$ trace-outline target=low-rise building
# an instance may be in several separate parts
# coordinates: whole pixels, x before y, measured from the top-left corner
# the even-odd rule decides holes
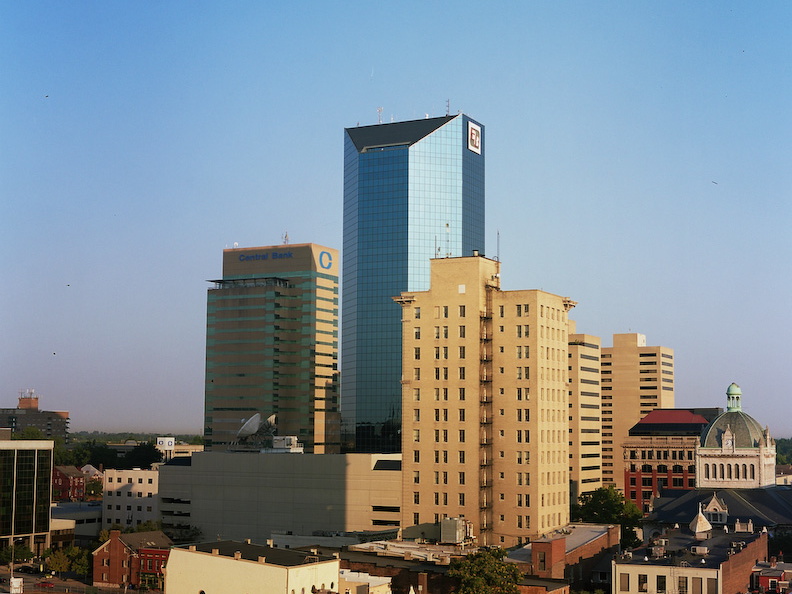
[[[105,473],[102,506],[104,527],[119,526],[126,528],[133,527],[146,522],[156,522],[160,520],[159,509],[159,473],[156,469],[147,470],[137,468],[130,470],[107,469]]]
[[[702,430],[723,411],[718,408],[703,409],[656,409],[645,416],[629,430],[627,438],[623,445],[625,496],[647,515],[650,510],[651,500],[663,489],[693,489],[696,485],[696,469],[695,454]]]
[[[94,545],[102,528],[102,511],[101,502],[95,501],[93,502],[60,502],[51,506],[51,515],[53,524],[51,528],[52,536],[52,548],[56,547],[55,529],[54,524],[55,520],[70,521],[73,525],[73,533],[72,537],[75,545],[83,547],[90,547]],[[66,541],[62,537],[60,541]]]
[[[187,534],[196,530],[208,537],[265,542],[278,532],[300,534],[399,529],[401,506],[401,454],[299,454],[241,453],[212,451],[197,453],[189,458],[177,458],[159,467],[162,528],[175,535]]]
[[[682,528],[672,529],[653,539],[646,545],[615,557],[612,563],[612,581],[614,594],[730,594],[747,591],[755,562],[767,559],[767,533],[748,532],[746,525],[737,524],[727,527],[713,527],[700,510],[690,522]]]
[[[774,592],[780,594],[784,594],[790,591],[790,581],[792,581],[792,563],[778,562],[775,557],[771,557],[769,561],[758,563],[754,566],[751,577],[750,588],[751,592]]]
[[[74,466],[55,466],[53,469],[53,476],[52,501],[81,501],[85,499],[85,488],[86,482],[84,473]]]
[[[280,549],[254,543],[224,540],[174,547],[171,551],[165,571],[165,588],[168,594],[194,594],[198,592],[245,592],[249,594],[293,594],[338,592],[340,563],[338,557],[321,555],[316,551],[300,551],[292,549]]]
[[[118,530],[110,530],[110,538],[93,551],[93,585],[99,587],[150,587],[161,589],[163,585],[163,567],[167,559],[172,542],[162,531],[151,531],[131,533],[122,533]]]

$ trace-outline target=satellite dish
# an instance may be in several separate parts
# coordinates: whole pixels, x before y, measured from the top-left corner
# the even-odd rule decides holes
[[[238,431],[236,435],[237,438],[243,438],[248,437],[254,434],[259,430],[261,423],[261,417],[260,413],[256,413],[246,421]]]

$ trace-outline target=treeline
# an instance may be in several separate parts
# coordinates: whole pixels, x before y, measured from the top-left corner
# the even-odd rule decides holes
[[[777,464],[792,464],[792,438],[776,438]]]
[[[108,443],[123,443],[129,440],[142,441],[155,441],[157,437],[164,436],[170,436],[175,437],[177,441],[193,445],[201,445],[203,442],[203,436],[195,434],[181,434],[165,432],[156,433],[112,432],[90,431],[76,431],[69,434],[72,443],[92,441]]]

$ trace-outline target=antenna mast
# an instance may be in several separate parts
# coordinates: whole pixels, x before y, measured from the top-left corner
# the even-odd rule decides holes
[[[382,117],[383,107],[379,107],[377,108],[378,118],[378,124],[382,124]]]

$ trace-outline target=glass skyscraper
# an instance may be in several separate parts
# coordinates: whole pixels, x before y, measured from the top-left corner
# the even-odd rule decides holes
[[[464,114],[428,119],[345,129],[341,403],[345,447],[360,452],[401,452],[401,309],[392,299],[405,291],[421,291],[429,289],[430,258],[469,256],[476,250],[485,251],[485,161],[484,127]]]

